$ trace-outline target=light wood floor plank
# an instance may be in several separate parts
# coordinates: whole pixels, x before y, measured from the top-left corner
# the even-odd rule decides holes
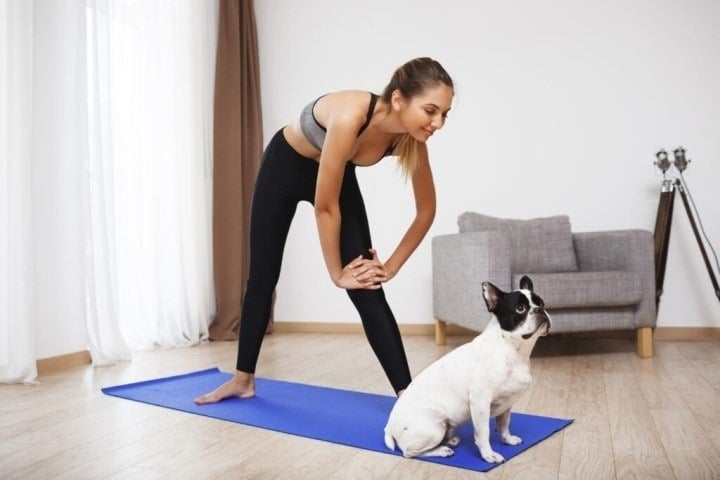
[[[717,451],[695,416],[688,409],[666,410],[651,410],[661,441],[664,446],[675,477],[679,479],[710,480],[717,479],[720,472],[720,458]]]
[[[564,360],[572,364],[567,414],[569,418],[581,419],[564,431],[559,478],[571,480],[576,479],[604,479],[615,478],[614,459],[612,445],[612,435],[608,419],[608,408],[602,366],[592,355],[566,356]]]
[[[657,361],[667,373],[668,382],[673,386],[673,390],[683,398],[684,402],[681,408],[676,410],[686,410],[692,413],[694,419],[699,425],[701,430],[695,433],[699,438],[698,442],[691,441],[687,445],[706,448],[706,442],[702,439],[707,438],[716,458],[718,458],[717,452],[720,452],[720,392],[712,383],[712,374],[708,376],[707,369],[711,368],[717,370],[717,365],[708,365],[705,360],[717,358],[718,344],[714,342],[689,343],[677,342],[667,348],[668,353]],[[696,455],[703,455],[708,452],[696,451]]]
[[[630,372],[605,372],[604,377],[608,406],[609,419],[612,435],[616,474],[618,478],[674,478],[662,444],[659,439],[651,414],[645,404],[634,373]]]

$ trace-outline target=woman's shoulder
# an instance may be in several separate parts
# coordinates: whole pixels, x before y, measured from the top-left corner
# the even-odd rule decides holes
[[[336,119],[355,120],[364,120],[367,115],[368,107],[374,95],[372,92],[361,90],[338,90],[326,94],[318,98],[315,104],[315,113],[317,117],[329,118],[331,116]]]
[[[366,90],[338,90],[325,94],[317,99],[316,105],[320,106],[324,105],[333,110],[359,110],[366,113],[369,104],[375,94]]]
[[[364,100],[366,103],[370,97],[375,94],[372,92],[366,90],[354,89],[347,89],[343,90],[338,90],[329,92],[321,96],[320,98],[327,99],[332,99],[335,101],[360,101]]]

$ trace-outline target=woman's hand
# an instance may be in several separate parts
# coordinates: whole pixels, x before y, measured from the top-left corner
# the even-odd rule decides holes
[[[369,249],[372,259],[366,259],[361,255],[354,259],[343,268],[341,277],[335,282],[339,288],[350,289],[380,289],[381,283],[389,281],[394,275],[394,272],[390,272],[382,262],[378,259],[377,252],[373,249]]]

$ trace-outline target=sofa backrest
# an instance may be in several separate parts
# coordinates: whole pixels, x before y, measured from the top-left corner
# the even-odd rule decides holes
[[[465,212],[458,216],[459,233],[489,231],[500,231],[506,235],[511,247],[511,272],[540,273],[563,272],[573,272],[578,270],[574,249],[570,222],[568,215],[559,215],[525,220],[517,219],[506,219],[489,216],[474,212]]]

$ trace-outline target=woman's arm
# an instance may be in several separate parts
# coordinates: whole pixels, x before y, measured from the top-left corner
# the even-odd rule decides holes
[[[385,280],[360,268],[372,261],[359,256],[347,265],[343,266],[340,253],[340,224],[341,220],[339,202],[339,197],[347,159],[349,159],[359,129],[364,121],[364,115],[362,111],[343,110],[342,113],[328,116],[326,136],[320,158],[315,198],[315,212],[322,252],[330,277],[337,286],[345,289],[368,288],[379,288],[379,281]]]
[[[387,279],[394,277],[423,239],[430,227],[434,219],[436,208],[436,194],[426,144],[419,144],[417,165],[412,177],[412,182],[416,208],[416,214],[415,218],[393,253],[384,265]]]

